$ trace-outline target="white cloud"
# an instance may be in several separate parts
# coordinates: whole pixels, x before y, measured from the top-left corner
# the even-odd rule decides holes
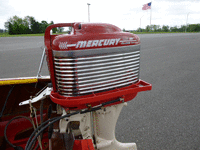
[[[131,0],[115,1],[103,0],[99,1],[91,0],[78,0],[74,1],[60,0],[36,0],[32,1],[22,0],[0,0],[0,28],[4,28],[4,23],[12,16],[16,15],[22,18],[28,15],[33,16],[36,20],[40,22],[43,20],[48,21],[46,22],[54,21],[54,23],[65,22],[88,22],[88,8],[87,3],[90,3],[90,18],[91,22],[102,22],[114,24],[122,29],[137,29],[140,25],[140,17],[143,29],[145,26],[150,24],[150,10],[144,12],[142,9],[143,4],[150,2],[150,0]],[[198,17],[200,13],[199,7],[200,5],[200,0],[161,0],[153,0],[152,5],[152,18],[151,22],[152,24],[173,26],[177,25],[179,26],[185,24],[187,15],[189,13],[188,19],[188,23],[200,23],[200,17]]]

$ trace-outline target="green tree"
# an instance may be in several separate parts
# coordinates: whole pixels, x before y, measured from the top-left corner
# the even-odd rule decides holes
[[[169,26],[167,25],[168,26],[163,25],[162,27],[162,31],[167,32],[169,32]]]
[[[32,17],[30,18],[31,26],[31,32],[34,34],[40,33],[40,23],[37,21]]]
[[[13,16],[12,18],[8,19],[7,23],[6,21],[4,25],[7,30],[8,30],[9,34],[25,34],[30,33],[29,25],[27,24],[27,20],[25,19],[20,18],[17,16]]]
[[[177,26],[173,26],[175,27],[170,27],[170,31],[173,32],[178,32],[178,30]]]
[[[139,28],[135,31],[139,32],[142,32],[142,28]]]
[[[150,25],[153,27],[151,27],[154,32],[158,32],[160,28],[160,25]]]
[[[150,30],[150,26],[148,24],[146,27],[146,32],[149,32]]]
[[[52,31],[54,33],[55,33],[59,30],[57,28],[53,28]],[[52,22],[51,20],[50,25],[54,24],[53,20]]]
[[[13,26],[9,21],[8,23],[8,29],[7,27],[8,31],[8,32],[10,35],[14,34],[14,33],[13,29],[14,31]]]
[[[43,21],[45,20],[41,21],[40,28],[41,28],[41,32],[44,33],[49,24],[45,21]]]
[[[200,24],[190,24],[187,29],[189,32],[199,32],[200,30]]]
[[[179,27],[179,32],[185,32],[186,26],[185,25],[181,25],[180,29]]]
[[[31,20],[35,19],[34,18],[30,16],[26,16],[24,19],[24,23],[26,27],[26,32],[27,34],[32,33],[31,28]]]

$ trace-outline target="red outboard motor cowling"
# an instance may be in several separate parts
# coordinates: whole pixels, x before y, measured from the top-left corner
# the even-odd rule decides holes
[[[48,27],[45,32],[45,42],[48,65],[53,86],[53,90],[50,96],[54,102],[70,109],[81,109],[85,108],[89,105],[93,106],[105,102],[120,98],[124,98],[124,102],[131,100],[141,91],[151,90],[151,85],[139,79],[140,59],[140,40],[138,36],[130,33],[124,32],[114,25],[101,23],[63,23],[61,24],[55,24]],[[71,34],[59,35],[50,35],[50,30],[56,27],[72,27],[72,31]]]

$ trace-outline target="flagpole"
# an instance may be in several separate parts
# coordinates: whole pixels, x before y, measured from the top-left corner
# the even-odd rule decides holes
[[[152,13],[152,2],[151,0],[151,5],[150,18],[150,25],[151,27],[151,23]]]

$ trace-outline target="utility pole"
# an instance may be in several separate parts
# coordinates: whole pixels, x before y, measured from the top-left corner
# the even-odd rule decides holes
[[[90,15],[89,8],[90,4],[88,3],[87,2],[88,8],[88,22],[90,22]]]
[[[140,30],[141,28],[141,20],[144,15],[140,18]]]
[[[187,14],[186,24],[185,33],[187,29],[188,20],[188,17],[190,12]]]

